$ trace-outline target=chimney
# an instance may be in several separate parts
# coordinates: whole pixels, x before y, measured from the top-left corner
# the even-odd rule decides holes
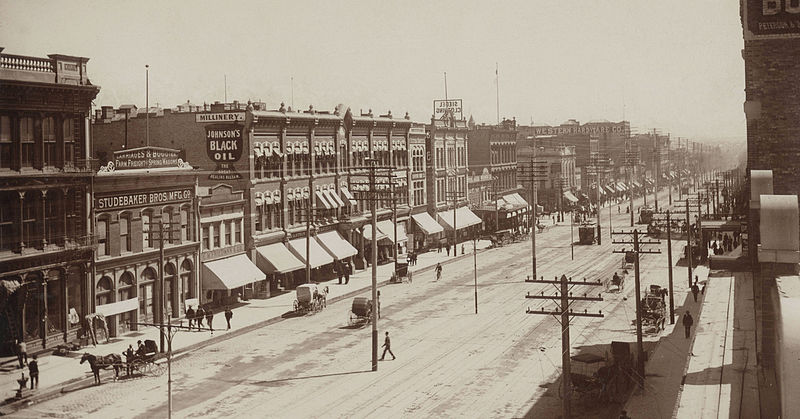
[[[102,114],[102,119],[106,120],[107,119],[111,119],[113,114],[113,106],[101,106]]]

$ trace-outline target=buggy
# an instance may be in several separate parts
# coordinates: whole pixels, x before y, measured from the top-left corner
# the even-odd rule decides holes
[[[613,276],[608,284],[607,290],[610,292],[621,292],[623,289],[625,280],[628,274],[627,269],[623,269],[620,275],[615,272],[614,276]]]
[[[320,289],[317,284],[302,284],[296,287],[296,298],[293,303],[293,308],[295,312],[305,314],[310,312],[315,313],[323,309],[326,305],[326,299],[328,292],[328,286]]]
[[[370,322],[371,320],[373,306],[372,301],[364,297],[354,297],[348,319],[348,326],[364,325]]]
[[[635,252],[631,251],[625,251],[627,252],[623,255],[621,267],[624,270],[633,269],[636,257],[636,256]]]
[[[396,265],[396,269],[394,273],[390,279],[390,283],[402,283],[404,279],[410,278],[409,273],[408,266],[409,266],[407,257],[399,257]]]
[[[131,372],[135,374],[148,375],[161,375],[164,371],[163,365],[156,363],[155,358],[158,351],[156,341],[148,339],[144,341],[144,345],[142,350],[138,350],[131,359],[126,359],[126,362],[129,364]]]

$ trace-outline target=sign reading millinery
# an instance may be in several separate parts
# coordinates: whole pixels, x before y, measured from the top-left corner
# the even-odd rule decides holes
[[[196,123],[222,122],[241,122],[245,120],[245,112],[228,112],[226,113],[202,113],[196,114]]]
[[[446,100],[433,100],[434,108],[434,119],[442,119],[443,117],[448,111],[452,113],[455,119],[459,120],[463,120],[462,103],[462,99],[450,99]]]
[[[217,164],[215,172],[209,175],[209,179],[216,180],[228,180],[241,179],[241,175],[234,168],[233,163],[238,162],[242,156],[244,129],[242,125],[234,124],[216,124],[206,126],[206,148],[208,157]]]
[[[95,196],[94,205],[95,210],[107,210],[141,206],[147,206],[157,204],[161,204],[172,203],[191,200],[194,195],[194,189],[189,187],[176,189],[143,192],[125,193],[121,193],[109,195]]]
[[[800,37],[800,4],[795,0],[743,0],[744,4],[742,8],[744,15],[744,22],[745,28],[744,32],[745,40],[780,38],[791,38]]]
[[[148,147],[142,147],[114,152],[114,166],[116,170],[151,168],[180,167],[178,161],[180,152],[177,150],[150,146]]]

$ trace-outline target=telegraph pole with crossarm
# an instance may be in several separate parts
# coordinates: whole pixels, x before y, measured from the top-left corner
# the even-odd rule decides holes
[[[612,235],[632,235],[633,240],[613,240],[612,244],[629,244],[633,245],[633,250],[624,249],[614,250],[613,253],[620,253],[627,254],[629,251],[634,253],[635,257],[635,283],[636,323],[637,345],[637,364],[638,380],[640,388],[644,388],[644,350],[643,350],[641,292],[640,279],[640,254],[659,254],[661,250],[647,250],[641,249],[641,245],[660,244],[659,240],[651,241],[640,241],[638,229],[631,231],[624,231],[612,232]]]

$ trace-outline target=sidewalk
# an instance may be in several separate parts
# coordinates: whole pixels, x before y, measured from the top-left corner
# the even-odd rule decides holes
[[[120,354],[130,345],[136,346],[137,340],[152,339],[159,343],[159,329],[151,327],[135,332],[130,332],[112,339],[109,343],[100,343],[96,347],[88,346],[65,357],[47,354],[39,357],[40,383],[30,398],[0,406],[0,416],[22,408],[29,404],[57,397],[64,387],[78,384],[91,385],[93,379],[88,364],[79,365],[79,360],[84,352],[100,355],[115,353]],[[227,332],[225,319],[222,310],[214,314],[214,333],[207,331],[177,332],[172,345],[174,357],[208,345],[234,337],[282,320],[287,313],[293,311],[293,302],[296,297],[293,290],[268,299],[252,299],[243,305],[232,309],[234,314],[231,323],[232,329]],[[339,284],[336,278],[319,284],[330,287],[327,302],[333,303],[363,292],[371,287],[371,267],[352,274],[348,284]],[[418,273],[430,269],[438,263],[445,264],[472,255],[472,243],[464,242],[464,255],[449,256],[444,252],[431,251],[418,255],[417,263],[409,268],[416,280],[424,280]],[[17,369],[17,359],[4,358],[0,368],[0,396],[4,400],[14,397],[18,387],[17,380],[23,370],[28,378],[28,369]],[[377,267],[378,286],[386,285],[392,273],[393,262]],[[101,371],[101,381],[114,380],[114,370]],[[489,241],[479,239],[477,246],[478,253],[491,245]],[[172,324],[180,324],[181,320],[175,319]],[[120,372],[120,377],[125,375],[124,367]]]
[[[646,365],[646,381],[644,391],[636,389],[624,408],[632,418],[668,417],[685,418],[733,417],[759,417],[755,351],[755,326],[752,287],[752,279],[748,273],[713,272],[709,277],[707,271],[699,274],[701,280],[705,277],[706,291],[695,303],[691,294],[687,294],[686,300],[680,309],[676,308],[676,323],[668,327]],[[685,339],[681,319],[687,309],[695,318],[691,339]]]

